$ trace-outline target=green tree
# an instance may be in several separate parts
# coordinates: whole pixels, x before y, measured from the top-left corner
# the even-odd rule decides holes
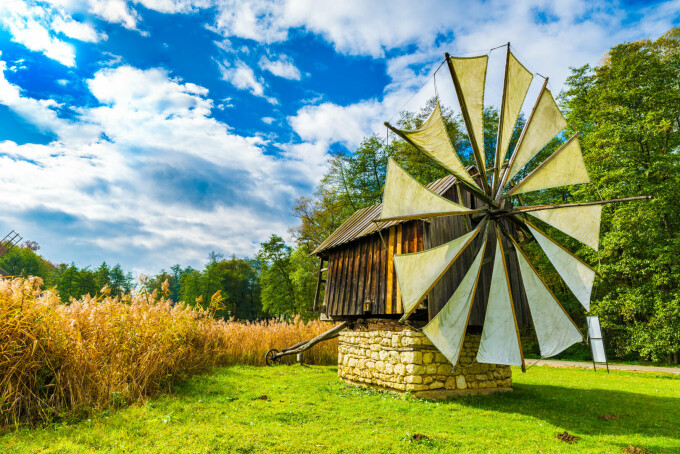
[[[150,276],[145,285],[146,289],[150,292],[156,292],[158,296],[162,295],[167,297],[171,296],[170,288],[169,287],[174,279],[174,275],[168,272],[163,269],[160,273],[151,277]],[[164,291],[163,286],[166,280],[168,283],[168,287],[167,291]]]
[[[190,267],[187,267],[182,274],[180,278],[180,300],[191,306],[202,306],[203,301],[202,292],[202,277],[201,272]]]
[[[133,288],[132,277],[131,273],[125,273],[120,265],[117,264],[111,268],[110,273],[110,280],[111,296],[119,296],[130,293]]]
[[[318,274],[318,267],[319,259],[314,256],[310,256],[310,252],[305,246],[298,246],[292,253],[290,257],[290,267],[291,265],[290,277],[297,297],[302,307],[311,308],[313,305],[317,282]],[[323,301],[323,290],[319,296],[320,305]]]
[[[272,235],[269,241],[262,244],[257,256],[260,267],[260,279],[262,306],[264,311],[271,316],[283,316],[288,318],[300,313],[305,319],[311,317],[310,311],[310,305],[299,300],[291,275],[293,270],[291,263],[292,248],[286,244],[282,238],[276,235]]]
[[[77,281],[78,285],[77,288],[77,292],[78,297],[85,295],[95,296],[99,293],[101,289],[98,285],[97,273],[89,269],[89,267],[80,269],[77,273]]]
[[[58,267],[59,274],[56,283],[56,288],[62,302],[66,303],[70,302],[71,298],[76,298],[80,296],[78,289],[79,289],[79,275],[77,267],[73,264],[69,266],[65,264],[60,264]]]
[[[4,269],[9,275],[26,277],[29,276],[36,276],[43,279],[45,286],[53,286],[55,266],[40,256],[36,252],[40,247],[34,242],[26,242],[25,244],[14,248],[0,258],[0,268]]]
[[[610,50],[604,62],[598,67],[585,66],[573,69],[562,98],[570,126],[581,132],[581,143],[592,184],[569,191],[567,198],[578,201],[615,198],[645,194],[655,196],[652,201],[611,206],[605,208],[601,230],[601,247],[597,258],[602,279],[596,284],[594,310],[603,317],[603,326],[620,354],[636,352],[649,359],[678,361],[680,347],[680,263],[678,259],[680,220],[677,198],[680,188],[680,47],[679,29],[674,29],[655,41],[645,40],[619,45]]]
[[[111,283],[111,271],[108,265],[104,262],[95,270],[96,276],[97,287],[101,290],[106,286],[110,287]]]
[[[252,260],[238,258],[233,255],[230,259],[221,261],[219,265],[220,269],[221,285],[222,293],[225,299],[225,315],[239,319],[252,320],[259,318],[261,315],[261,307],[259,285],[259,276]]]

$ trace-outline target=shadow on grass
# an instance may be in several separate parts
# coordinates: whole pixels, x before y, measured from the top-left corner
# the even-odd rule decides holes
[[[672,397],[659,397],[624,391],[595,389],[589,390],[550,385],[526,384],[514,384],[512,393],[502,393],[485,396],[469,396],[456,400],[460,404],[478,409],[530,416],[542,420],[567,431],[588,435],[624,435],[639,434],[652,437],[667,437],[673,439],[680,439],[679,423],[680,419],[680,399]],[[599,417],[606,415],[616,417],[608,420]]]

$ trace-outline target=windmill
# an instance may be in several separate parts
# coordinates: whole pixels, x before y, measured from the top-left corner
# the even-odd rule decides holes
[[[474,244],[479,245],[469,268],[445,306],[423,329],[424,333],[452,364],[458,364],[485,254],[495,249],[488,302],[476,362],[525,367],[520,337],[512,300],[512,285],[521,282],[524,287],[542,358],[553,356],[583,339],[581,332],[546,284],[524,249],[507,229],[508,222],[537,242],[565,283],[587,312],[590,308],[590,298],[596,271],[533,223],[537,219],[559,230],[593,249],[598,250],[601,212],[603,204],[650,198],[646,196],[621,199],[557,205],[511,206],[510,198],[522,194],[569,185],[589,183],[589,179],[576,133],[532,171],[522,178],[520,172],[546,145],[566,128],[567,124],[545,81],[519,139],[510,156],[506,159],[512,133],[534,76],[512,53],[508,42],[494,164],[488,169],[484,157],[483,111],[488,55],[464,58],[445,56],[467,131],[478,174],[476,180],[468,173],[448,135],[439,103],[420,127],[414,130],[401,130],[385,122],[388,128],[456,177],[469,191],[486,204],[485,208],[474,210],[442,197],[420,184],[393,160],[389,160],[380,221],[424,219],[440,216],[470,215],[476,226],[469,232],[445,244],[421,252],[394,255],[394,265],[403,305],[403,321],[407,320],[456,260]],[[510,279],[502,237],[506,237],[518,258],[520,279]]]
[[[0,242],[0,258],[1,258],[18,245],[22,238],[18,233],[13,230],[5,236]],[[6,276],[9,274],[0,267],[0,276]]]

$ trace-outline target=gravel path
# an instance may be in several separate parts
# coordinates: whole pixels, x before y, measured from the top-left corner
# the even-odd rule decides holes
[[[609,369],[614,370],[619,370],[643,372],[654,372],[661,373],[680,374],[680,368],[633,365],[615,364],[609,364]],[[539,360],[537,366],[546,366],[570,368],[593,368],[593,362],[587,362],[563,361],[557,360]],[[526,361],[527,367],[531,366],[536,363],[536,360],[528,359]],[[603,364],[597,364],[597,370],[605,370],[606,366]]]

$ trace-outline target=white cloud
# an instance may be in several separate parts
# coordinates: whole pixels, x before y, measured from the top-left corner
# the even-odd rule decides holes
[[[237,88],[243,90],[247,90],[256,96],[264,97],[264,87],[262,81],[256,77],[252,69],[243,62],[239,61],[233,66],[228,66],[220,64],[220,68],[222,77],[225,81],[229,82]]]
[[[436,47],[433,43],[448,43],[446,49],[453,53],[487,49],[511,41],[528,57],[552,55],[551,63],[560,59],[570,60],[574,57],[592,57],[593,50],[600,54],[608,47],[626,39],[635,39],[669,29],[679,16],[680,2],[673,0],[643,8],[628,15],[622,5],[602,0],[572,0],[557,2],[542,0],[528,0],[513,2],[494,0],[484,2],[429,0],[422,2],[399,0],[388,2],[368,2],[360,0],[348,0],[341,2],[321,2],[313,0],[223,0],[218,3],[219,12],[214,27],[226,37],[235,36],[265,43],[286,41],[292,28],[301,28],[321,36],[339,52],[380,57],[388,50],[415,44],[414,54],[428,54]]]
[[[21,44],[30,50],[42,53],[49,58],[69,67],[75,66],[75,47],[59,38],[60,34],[73,39],[86,42],[97,42],[106,38],[105,34],[97,32],[91,24],[76,21],[71,17],[58,5],[54,7],[50,5],[30,3],[25,0],[4,0],[0,6],[0,26],[6,28],[12,36],[12,40]]]
[[[242,61],[237,61],[232,65],[225,63],[218,63],[221,73],[222,79],[230,83],[235,87],[241,90],[247,90],[255,96],[262,97],[272,104],[279,104],[275,98],[266,96],[264,92],[264,82],[261,78],[257,77],[252,69]]]
[[[285,40],[288,35],[288,27],[283,19],[285,4],[281,1],[256,0],[244,2],[237,0],[221,0],[218,4],[219,13],[216,19],[215,28],[220,31],[226,36],[235,36],[254,40],[260,42],[268,43]]]
[[[139,16],[133,9],[129,8],[128,3],[124,0],[87,0],[88,11],[111,23],[118,23],[129,29],[136,29]]]
[[[6,68],[6,62],[0,60],[0,103],[9,107],[19,115],[41,130],[54,133],[75,143],[89,140],[98,134],[98,129],[85,122],[77,124],[59,118],[55,109],[60,107],[56,101],[49,99],[35,99],[23,96],[19,87],[8,82],[4,75]]]
[[[23,45],[30,50],[43,53],[48,57],[66,66],[75,66],[75,49],[72,45],[57,38],[51,33],[46,23],[48,12],[40,6],[29,6],[22,0],[7,0],[0,5],[0,24],[9,31],[13,40]]]
[[[290,29],[300,27],[322,36],[339,51],[351,54],[365,54],[382,57],[385,49],[398,47],[411,43],[425,44],[433,41],[437,34],[449,29],[454,21],[461,22],[462,10],[468,17],[475,7],[467,2],[444,2],[428,1],[416,3],[406,0],[397,0],[389,2],[368,2],[360,0],[348,0],[341,2],[322,2],[311,0],[283,0],[271,2],[260,0],[247,1],[237,0],[219,1],[219,14],[216,21],[216,28],[226,36],[236,36],[266,43],[286,40]]]
[[[367,101],[344,107],[329,103],[313,106],[306,106],[299,110],[296,115],[288,118],[293,130],[301,137],[303,141],[331,143],[342,143],[349,148],[356,147],[364,136],[370,133],[373,120],[384,114],[381,104],[376,101]]]
[[[201,8],[211,7],[214,2],[209,0],[133,0],[137,3],[140,4],[149,9],[164,13],[189,13]]]
[[[270,125],[274,123],[275,119],[276,118],[270,117],[264,117],[260,120],[266,124]]]
[[[259,65],[261,69],[268,71],[277,76],[288,79],[295,80],[301,80],[301,74],[290,57],[281,54],[277,59],[271,60],[268,58],[263,56],[259,61]]]
[[[57,16],[52,22],[52,28],[55,32],[62,33],[66,36],[84,42],[98,42],[107,38],[105,34],[97,32],[95,28],[90,24],[76,21],[69,17]]]
[[[1,219],[41,241],[46,255],[58,260],[71,261],[69,248],[76,244],[84,250],[93,250],[92,264],[102,260],[125,262],[126,253],[130,264],[135,263],[138,271],[153,272],[170,265],[168,257],[183,264],[200,265],[211,249],[243,255],[250,254],[274,231],[284,234],[290,221],[289,206],[302,187],[312,188],[305,171],[311,166],[300,157],[276,157],[264,152],[262,138],[235,135],[228,126],[211,117],[213,103],[206,88],[174,78],[161,68],[142,70],[128,66],[102,69],[86,82],[92,94],[102,105],[92,108],[80,108],[75,123],[58,117],[54,101],[41,101],[25,96],[21,89],[4,79],[5,62],[0,61],[0,101],[31,122],[55,133],[57,139],[48,145],[0,143],[0,165],[3,169],[3,190],[18,194],[4,206]],[[51,220],[65,216],[74,219],[63,225]],[[48,213],[38,221],[31,222],[31,213]]]

